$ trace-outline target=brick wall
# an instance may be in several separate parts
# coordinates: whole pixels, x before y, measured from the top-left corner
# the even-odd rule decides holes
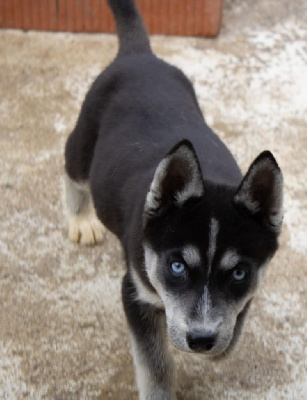
[[[14,28],[26,30],[36,30],[82,32],[115,32],[115,25],[106,0],[0,0],[0,28]],[[197,36],[214,36],[218,34],[221,23],[222,0],[136,0],[150,34],[163,34]]]

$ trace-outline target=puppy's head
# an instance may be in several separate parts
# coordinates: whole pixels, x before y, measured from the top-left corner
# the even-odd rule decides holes
[[[165,309],[168,333],[173,345],[181,350],[193,352],[202,352],[215,359],[228,354],[238,339],[246,312],[257,288],[263,277],[267,265],[277,248],[277,237],[280,231],[282,222],[282,174],[271,152],[262,152],[252,164],[238,188],[220,186],[204,181],[196,154],[191,144],[187,140],[178,144],[159,164],[146,199],[144,214],[144,235],[145,266],[149,279],[162,301]]]

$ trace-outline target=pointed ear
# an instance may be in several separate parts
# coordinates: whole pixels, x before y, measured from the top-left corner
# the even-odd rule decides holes
[[[197,156],[191,143],[187,140],[183,140],[176,145],[162,160],[158,166],[146,198],[145,207],[145,217],[154,216],[166,207],[171,205],[180,206],[187,200],[192,197],[200,197],[203,193],[204,189],[201,170]]]
[[[273,155],[268,151],[264,151],[257,157],[250,167],[247,173],[243,179],[234,198],[234,202],[236,206],[243,208],[267,226],[272,231],[279,233],[281,229],[283,214],[282,206],[283,200],[283,178],[282,173]]]

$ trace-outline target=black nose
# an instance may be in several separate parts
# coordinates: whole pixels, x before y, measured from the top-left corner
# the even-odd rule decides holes
[[[191,350],[196,351],[209,351],[214,347],[216,339],[216,335],[212,334],[213,333],[195,332],[191,332],[187,334],[187,343]]]

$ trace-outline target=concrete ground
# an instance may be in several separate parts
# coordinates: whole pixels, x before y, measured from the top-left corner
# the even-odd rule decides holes
[[[124,266],[119,244],[111,234],[107,233],[103,244],[95,248],[85,248],[68,242],[65,223],[63,199],[63,149],[67,136],[74,126],[84,94],[95,76],[112,60],[116,52],[116,37],[111,35],[82,35],[0,31],[0,188],[0,399],[107,399],[120,400],[137,399],[128,333],[120,299],[120,289]],[[238,400],[302,400],[307,398],[307,268],[306,264],[307,248],[307,18],[306,1],[270,0],[225,0],[223,29],[218,39],[152,37],[153,48],[160,57],[182,68],[194,83],[200,103],[208,122],[230,147],[244,171],[261,150],[270,149],[277,158],[285,176],[285,216],[279,251],[271,265],[265,282],[253,304],[240,348],[226,362],[210,363],[200,356],[192,356],[174,351],[178,374],[178,398],[182,400]]]

